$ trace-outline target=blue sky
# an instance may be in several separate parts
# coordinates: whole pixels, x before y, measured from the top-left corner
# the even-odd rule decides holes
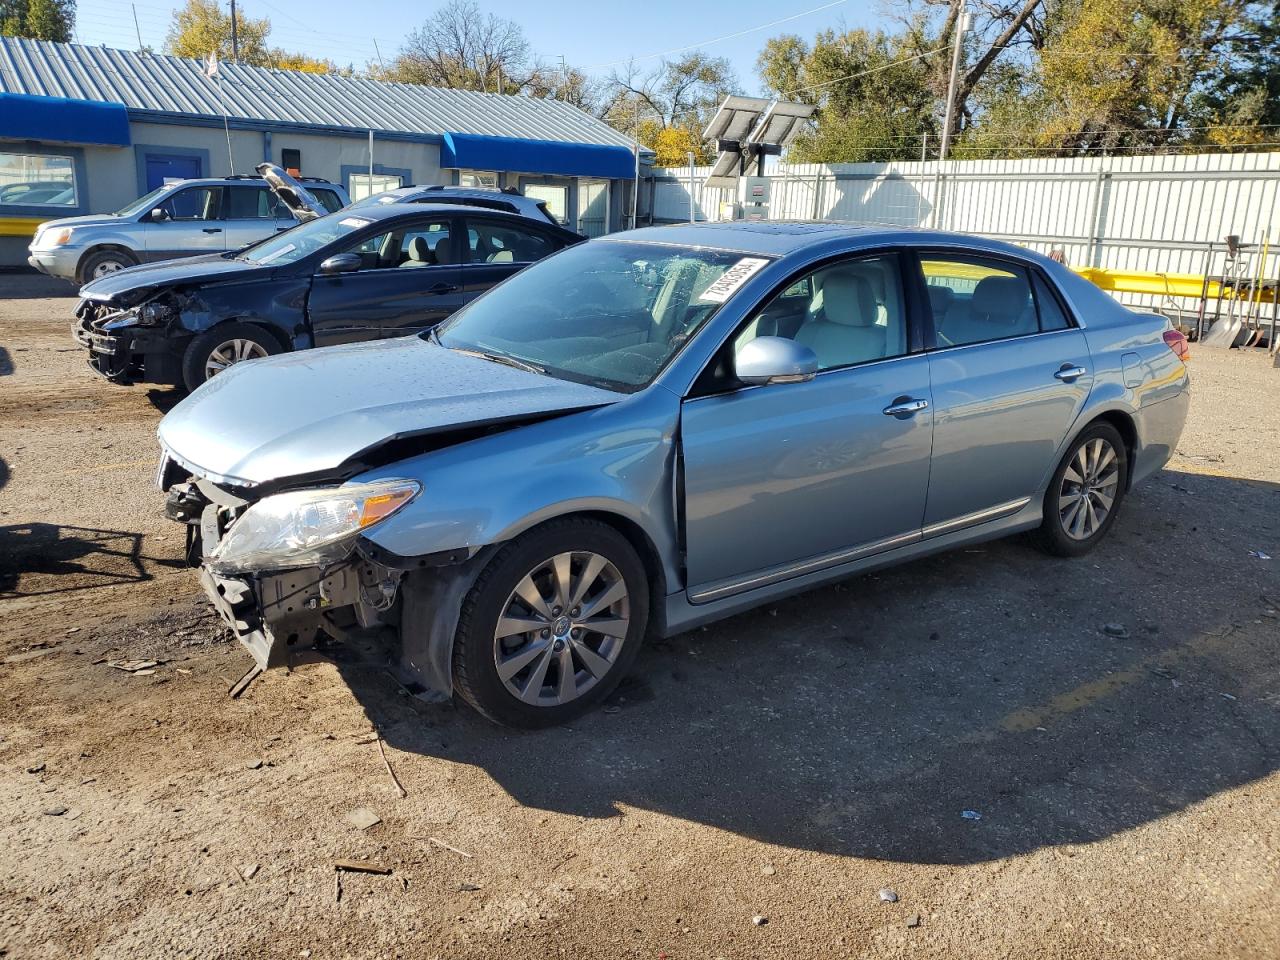
[[[789,31],[809,38],[819,29],[841,25],[870,26],[883,19],[878,3],[868,0],[845,0],[828,6],[829,0],[795,0],[786,4],[770,0],[647,0],[641,4],[558,0],[540,3],[492,0],[481,7],[521,24],[535,51],[550,65],[561,57],[593,74],[606,75],[613,64],[634,56],[641,65],[656,65],[660,58],[654,55],[691,45],[729,59],[747,93],[758,91],[754,60],[767,38]],[[237,0],[245,15],[271,19],[273,45],[359,66],[376,59],[379,50],[385,60],[394,55],[406,33],[420,24],[440,4],[379,0]],[[140,31],[142,43],[160,50],[174,8],[182,4],[151,0],[131,4],[122,0],[79,0],[77,33],[79,42],[135,49]],[[759,30],[751,30],[798,14],[803,16]]]

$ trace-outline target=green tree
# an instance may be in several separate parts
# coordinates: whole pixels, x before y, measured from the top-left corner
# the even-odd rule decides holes
[[[611,75],[607,82],[608,96],[601,113],[608,123],[656,152],[678,157],[677,166],[687,163],[686,153],[692,150],[699,162],[707,162],[715,155],[714,145],[703,142],[702,133],[727,95],[737,92],[738,84],[726,59],[712,57],[700,51],[693,51],[675,59],[662,61],[659,66],[648,72],[642,71],[633,63]],[[675,134],[660,135],[668,130],[681,131]]]
[[[69,42],[73,39],[76,11],[76,0],[0,0],[0,36],[21,37],[60,42]]]
[[[203,59],[216,52],[220,60],[231,60],[233,56],[231,16],[217,0],[187,0],[186,5],[175,11],[166,39],[165,51],[176,56]],[[239,62],[250,65],[317,73],[337,72],[337,67],[332,61],[270,47],[268,43],[271,27],[268,17],[255,19],[237,15],[236,28]]]

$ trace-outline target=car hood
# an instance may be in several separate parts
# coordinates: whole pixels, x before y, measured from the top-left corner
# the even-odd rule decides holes
[[[118,225],[131,222],[114,215],[85,215],[62,218],[44,221],[39,226],[37,230],[41,231],[52,228],[81,227],[107,225]]]
[[[82,297],[93,300],[109,300],[118,298],[123,294],[134,294],[161,287],[215,281],[222,279],[247,279],[256,274],[270,275],[271,267],[234,259],[217,253],[139,265],[106,275],[83,286],[79,292]]]
[[[209,381],[175,407],[160,423],[159,438],[167,453],[198,475],[239,485],[257,485],[290,478],[329,475],[347,462],[391,440],[586,409],[619,401],[622,394],[524,371],[459,353],[412,336],[294,353],[238,364]]]

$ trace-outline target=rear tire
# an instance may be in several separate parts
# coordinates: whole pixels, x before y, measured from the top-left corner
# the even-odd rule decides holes
[[[184,382],[188,390],[193,391],[221,370],[238,362],[274,355],[281,352],[280,344],[273,336],[259,327],[246,323],[233,322],[222,324],[196,337],[188,346],[183,358],[182,370]]]
[[[1126,447],[1119,432],[1108,423],[1098,422],[1085,429],[1070,445],[1054,473],[1045,494],[1042,525],[1033,535],[1034,542],[1044,551],[1054,556],[1079,557],[1091,551],[1107,534],[1115,520],[1125,494],[1129,470]]]
[[[584,518],[568,518],[545,523],[505,545],[482,572],[462,604],[454,643],[453,664],[454,687],[462,699],[491,721],[512,727],[537,728],[568,722],[588,712],[615,689],[636,660],[647,626],[650,590],[644,565],[627,539],[607,524]]]
[[[139,261],[129,254],[123,251],[110,249],[97,251],[87,256],[80,266],[80,275],[81,283],[87,283],[123,269],[137,265]]]

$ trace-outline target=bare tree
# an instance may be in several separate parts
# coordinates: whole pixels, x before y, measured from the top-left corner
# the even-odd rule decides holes
[[[531,57],[529,45],[519,24],[491,13],[483,15],[478,4],[469,0],[450,0],[427,19],[420,28],[410,34],[395,61],[384,73],[386,79],[456,89],[511,93],[523,92],[540,68]]]
[[[605,116],[617,128],[632,134],[637,125],[646,121],[663,129],[677,127],[695,130],[700,134],[726,95],[735,91],[738,85],[727,60],[708,56],[700,51],[692,51],[675,60],[663,60],[659,67],[645,73],[633,61],[624,69],[613,73],[607,82],[609,97],[604,109]]]

